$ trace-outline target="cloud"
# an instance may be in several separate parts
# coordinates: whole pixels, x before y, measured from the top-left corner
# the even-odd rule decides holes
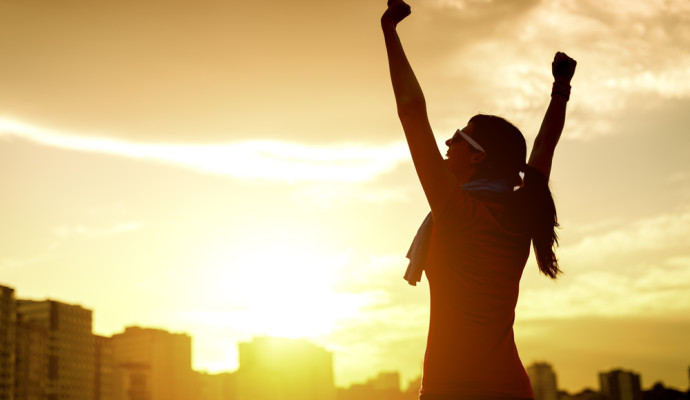
[[[57,226],[52,229],[53,234],[62,239],[77,237],[88,237],[90,238],[116,235],[136,231],[142,229],[145,223],[138,221],[131,221],[129,222],[123,222],[107,227],[92,227],[79,224],[73,225],[63,225]]]
[[[37,256],[21,258],[12,258],[4,257],[0,259],[0,270],[7,272],[8,271],[13,269],[18,270],[28,267],[45,263],[47,261],[53,261],[55,257],[51,254],[49,255],[43,254]]]
[[[363,255],[351,254],[347,264],[342,266],[337,272],[338,280],[334,288],[337,292],[368,299],[359,309],[356,318],[344,318],[332,335],[342,341],[355,343],[361,341],[362,335],[376,337],[372,341],[372,346],[380,346],[392,340],[407,340],[424,337],[429,316],[428,289],[425,281],[413,288],[402,278],[407,262],[406,258],[398,254]]]
[[[663,316],[690,312],[690,211],[676,213],[667,213],[627,223],[612,219],[593,226],[583,228],[584,238],[572,246],[565,246],[559,250],[561,266],[566,270],[565,275],[548,287],[527,285],[523,288],[518,308],[519,316],[530,319],[549,318],[571,318],[585,316],[633,316],[641,314]]]
[[[604,265],[617,268],[622,259],[638,259],[645,254],[654,254],[672,250],[686,249],[690,248],[690,210],[677,214],[669,213],[634,221],[609,231],[588,235],[575,245],[562,247],[559,252],[562,263],[587,269],[598,268]]]
[[[564,282],[556,282],[553,287],[540,289],[530,289],[522,291],[517,311],[520,318],[529,319],[556,318],[571,318],[589,316],[617,317],[642,315],[651,316],[686,315],[690,310],[690,257],[673,257],[658,265],[628,265],[629,271],[623,272],[609,270],[589,271]]]
[[[492,13],[488,10],[502,8],[497,2],[444,0],[436,3],[445,7],[486,9],[484,22],[494,28],[479,34],[467,31],[459,40],[454,54],[442,61],[442,79],[462,89],[463,99],[453,98],[453,92],[443,101],[456,103],[446,112],[455,113],[459,105],[507,116],[529,131],[536,131],[544,111],[551,85],[550,58],[555,51],[564,51],[579,61],[574,80],[569,116],[569,137],[585,139],[615,132],[611,118],[632,106],[653,107],[664,101],[690,98],[690,54],[687,50],[690,43],[690,8],[685,1],[649,1],[588,0],[578,1],[558,0],[543,2],[525,7],[525,12],[514,14]],[[458,23],[465,22],[466,13],[459,13],[454,17]],[[446,33],[451,34],[464,28],[449,25]]]
[[[82,137],[37,127],[7,118],[0,118],[0,137],[17,136],[50,146],[88,152],[95,152],[158,161],[206,172],[231,176],[238,179],[292,182],[302,181],[357,182],[370,181],[394,168],[401,162],[409,160],[409,153],[402,141],[380,146],[370,146],[346,143],[318,146],[312,146],[281,141],[259,140],[213,145],[140,144],[95,137]]]
[[[676,171],[664,178],[664,181],[670,184],[683,184],[687,181],[690,180],[690,172],[686,171]]]
[[[465,10],[469,8],[479,6],[492,4],[494,0],[435,0],[435,6],[443,8],[453,8],[459,10]]]
[[[690,55],[686,50],[690,40],[690,30],[686,27],[690,16],[690,7],[683,1],[629,1],[608,0],[598,1],[590,0],[574,2],[562,0],[547,2],[535,9],[532,15],[525,18],[533,23],[521,36],[521,41],[528,41],[549,46],[565,45],[576,49],[573,56],[582,58],[579,67],[583,73],[577,73],[574,82],[587,94],[586,103],[594,105],[596,110],[606,105],[605,111],[625,106],[625,101],[616,101],[618,96],[634,93],[654,94],[663,98],[686,98],[690,96]],[[543,36],[547,32],[553,32],[552,36]]]
[[[299,204],[309,208],[316,207],[323,209],[341,209],[352,203],[364,203],[378,205],[396,203],[403,203],[409,200],[409,194],[414,190],[418,190],[416,186],[408,185],[404,186],[382,187],[372,188],[356,183],[325,183],[316,183],[305,188],[297,191],[290,196],[291,199]]]
[[[371,376],[371,371],[400,371],[403,381],[415,378],[420,374],[429,319],[429,309],[428,288],[425,281],[414,288],[402,279],[407,259],[398,254],[382,254],[374,255],[352,254],[346,265],[337,272],[338,280],[335,290],[371,300],[358,309],[356,318],[344,318],[325,339],[336,351],[336,368],[338,375],[347,377],[349,382],[362,381]],[[371,367],[366,369],[360,368],[364,362]]]

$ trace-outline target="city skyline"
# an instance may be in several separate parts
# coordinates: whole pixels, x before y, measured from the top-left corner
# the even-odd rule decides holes
[[[193,367],[213,371],[236,369],[237,343],[258,335],[304,338],[331,349],[336,356],[335,379],[338,385],[364,381],[379,371],[398,370],[405,383],[421,374],[429,316],[426,278],[415,288],[403,281],[407,249],[428,208],[414,172],[396,114],[379,23],[386,0],[191,2],[180,0],[98,2],[0,1],[0,176],[3,184],[0,232],[0,282],[17,288],[19,298],[56,298],[96,310],[94,332],[108,336],[134,325],[161,327],[195,336]],[[524,365],[547,358],[555,368],[569,367],[558,383],[572,392],[598,384],[592,370],[627,366],[647,379],[685,387],[690,331],[690,118],[690,5],[687,1],[551,0],[416,0],[400,34],[426,94],[430,117],[439,145],[477,112],[498,114],[515,123],[532,143],[549,99],[553,53],[563,50],[578,61],[564,133],[555,155],[551,183],[562,227],[557,255],[565,274],[554,283],[540,275],[532,259],[523,273],[515,322],[515,341]]]
[[[319,379],[320,385],[330,385],[335,389],[353,389],[356,397],[357,390],[367,386],[387,390],[392,388],[391,382],[397,382],[396,393],[409,394],[419,389],[413,386],[421,384],[421,376],[402,382],[398,370],[380,370],[360,381],[338,386],[333,380],[332,366],[336,363],[332,351],[314,344],[305,339],[265,336],[256,336],[247,341],[235,343],[238,349],[238,369],[225,371],[215,371],[216,375],[241,373],[232,382],[238,382],[245,378],[249,380],[243,384],[243,392],[250,393],[260,380],[260,376],[277,373],[277,382],[288,381],[297,381],[307,385],[309,380],[322,375],[326,379]],[[89,329],[93,340],[112,340],[108,357],[127,366],[155,366],[152,370],[164,370],[156,373],[158,385],[164,384],[167,379],[183,382],[181,388],[189,388],[192,376],[182,378],[185,368],[194,373],[209,374],[207,370],[192,369],[192,362],[194,338],[186,332],[172,332],[163,327],[139,326],[128,326],[109,337],[101,336]],[[618,378],[605,378],[621,375],[634,377],[638,390],[651,390],[660,383],[667,388],[690,393],[690,359],[684,372],[687,372],[687,387],[676,387],[660,380],[649,382],[643,381],[640,375],[620,365],[592,371],[593,375],[598,378],[598,386],[584,387],[574,391],[558,386],[559,373],[548,360],[538,360],[525,365],[535,396],[535,400],[558,400],[561,392],[573,394],[589,390],[611,390],[609,380]],[[5,296],[8,288],[18,306],[16,312],[25,318],[17,318],[15,322],[32,323],[32,314],[38,315],[43,324],[53,324],[53,318],[45,311],[50,309],[71,315],[72,321],[76,321],[78,337],[64,337],[73,342],[84,342],[83,336],[86,328],[82,320],[91,325],[93,310],[85,308],[79,304],[67,304],[55,299],[30,299],[14,298],[15,288],[0,283],[0,317],[7,313]],[[13,334],[15,330],[0,324],[0,344],[7,340],[3,333]],[[295,365],[285,363],[306,356],[305,372]],[[335,396],[335,392],[325,395],[323,390],[313,386],[318,399],[320,393],[329,398]],[[1,358],[0,363],[5,368],[6,358]],[[70,355],[66,353],[59,357],[71,359]],[[618,400],[641,400],[626,397]],[[74,336],[75,328],[68,328]],[[154,342],[159,344],[147,350]],[[332,367],[324,369],[327,364]],[[96,349],[105,345],[99,344]]]

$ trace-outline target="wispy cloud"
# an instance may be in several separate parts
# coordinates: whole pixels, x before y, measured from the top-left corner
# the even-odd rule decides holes
[[[7,272],[14,269],[19,270],[31,266],[38,265],[54,259],[53,254],[41,254],[30,257],[22,258],[10,258],[6,257],[0,258],[0,270]]]
[[[62,239],[77,237],[99,237],[116,235],[136,231],[142,229],[145,223],[138,221],[131,221],[118,223],[111,226],[101,227],[88,226],[79,224],[73,225],[63,225],[57,226],[52,229],[53,234]]]
[[[0,118],[0,137],[17,136],[50,146],[88,152],[93,152],[159,161],[205,172],[226,175],[241,179],[254,179],[292,182],[301,181],[361,182],[373,180],[378,176],[393,169],[399,163],[409,159],[408,151],[402,141],[379,146],[371,146],[349,143],[315,146],[280,141],[262,140],[246,141],[213,145],[151,144],[134,143],[89,136],[81,136],[45,129],[7,118]]]
[[[419,190],[415,185],[370,188],[356,183],[347,184],[325,182],[327,183],[314,184],[307,187],[296,192],[289,197],[299,204],[309,208],[316,207],[323,209],[341,209],[354,202],[358,203],[379,204],[402,203],[408,201],[413,190]]]
[[[336,367],[340,373],[361,381],[371,375],[361,368],[362,362],[374,366],[376,370],[399,370],[405,380],[415,378],[420,375],[429,317],[428,290],[424,281],[417,288],[409,285],[402,278],[407,259],[401,254],[380,254],[376,255],[352,254],[347,264],[338,271],[337,290],[370,300],[358,309],[357,318],[344,318],[326,339],[335,345],[338,356],[338,363]]]
[[[588,228],[586,237],[572,246],[565,246],[559,251],[561,265],[566,267],[564,276],[546,287],[526,287],[522,290],[518,310],[522,318],[567,318],[587,316],[632,316],[640,314],[661,316],[690,311],[690,219],[690,211],[676,214],[668,213],[627,223],[613,220]]]
[[[438,7],[445,8],[451,8],[459,10],[465,10],[471,7],[483,6],[487,6],[494,2],[494,0],[437,0],[433,3]]]
[[[578,243],[571,246],[565,246],[559,250],[562,262],[588,269],[597,268],[604,264],[614,268],[622,259],[639,258],[643,253],[660,252],[690,248],[690,211],[677,214],[669,213],[636,221],[620,226],[615,229],[588,235]]]
[[[569,318],[587,316],[633,316],[637,315],[660,316],[687,313],[690,309],[690,257],[673,257],[657,265],[629,265],[629,271],[614,271],[608,270],[590,271],[575,277],[567,283],[558,283],[548,288],[523,290],[517,311],[521,318],[531,319],[556,318]]]

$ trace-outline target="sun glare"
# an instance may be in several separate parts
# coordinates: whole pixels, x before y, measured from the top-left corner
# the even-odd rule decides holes
[[[331,256],[319,253],[315,250],[287,244],[265,245],[249,253],[237,268],[226,269],[220,280],[234,283],[227,293],[229,303],[242,304],[242,309],[233,311],[233,329],[239,330],[251,335],[263,335],[292,338],[317,338],[331,333],[336,323],[341,319],[352,315],[358,306],[352,294],[338,293],[332,290],[336,273],[346,262],[346,257]]]

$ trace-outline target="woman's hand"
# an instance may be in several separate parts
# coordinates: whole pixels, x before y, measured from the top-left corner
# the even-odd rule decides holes
[[[555,82],[569,84],[574,74],[577,62],[564,53],[560,52],[557,52],[554,57],[554,61],[552,63],[552,72]]]
[[[402,0],[388,0],[388,8],[384,13],[381,19],[381,23],[383,27],[396,27],[398,23],[408,16],[411,12],[411,7]]]

